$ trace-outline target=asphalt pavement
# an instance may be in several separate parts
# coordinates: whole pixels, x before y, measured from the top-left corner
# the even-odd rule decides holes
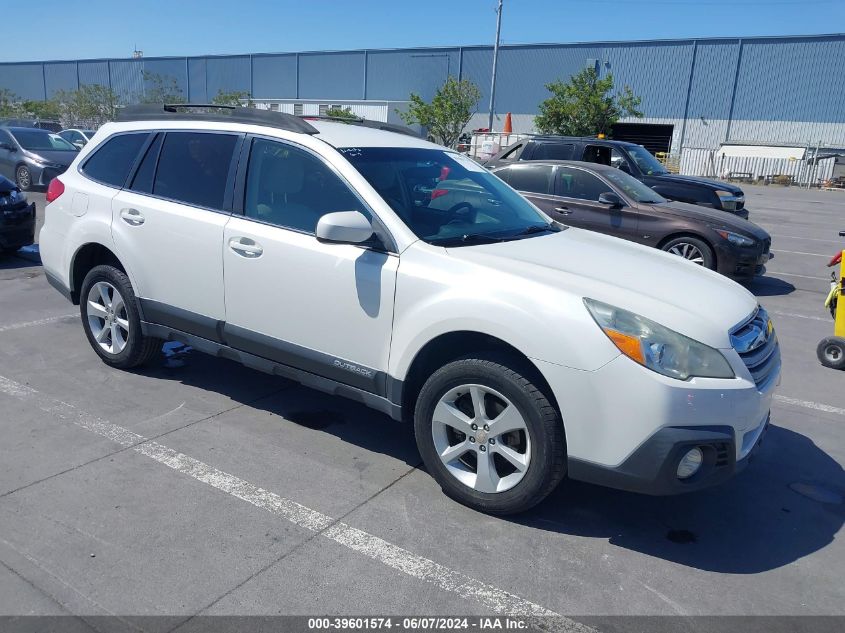
[[[178,349],[151,368],[128,372],[109,369],[88,346],[75,308],[49,287],[38,264],[21,256],[0,260],[0,614],[171,615],[173,627],[198,614],[559,614],[575,617],[622,615],[845,615],[845,545],[837,537],[844,520],[845,374],[823,368],[816,359],[816,344],[834,328],[823,304],[828,288],[828,259],[845,244],[845,193],[762,187],[746,187],[751,218],[772,233],[775,258],[751,288],[774,319],[783,354],[783,380],[772,415],[772,427],[753,464],[726,485],[686,496],[654,498],[567,481],[536,509],[514,518],[493,518],[462,507],[444,496],[422,467],[410,429],[368,409],[226,361]],[[42,214],[44,194],[33,194]]]

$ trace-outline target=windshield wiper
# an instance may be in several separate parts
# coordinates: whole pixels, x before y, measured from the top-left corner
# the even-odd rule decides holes
[[[532,225],[508,237],[507,239],[529,235],[544,232],[558,232],[560,229],[553,224],[544,224],[542,225]]]
[[[430,240],[431,244],[445,247],[452,246],[462,246],[474,244],[481,244],[504,242],[508,238],[496,237],[491,235],[481,234],[466,234],[464,235]]]

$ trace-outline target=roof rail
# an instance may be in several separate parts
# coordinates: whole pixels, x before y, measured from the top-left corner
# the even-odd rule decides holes
[[[166,103],[157,104],[126,106],[118,114],[117,121],[150,121],[154,120],[177,121],[200,121],[227,122],[259,125],[307,134],[317,134],[318,130],[298,116],[273,111],[237,106],[212,104]]]
[[[418,138],[422,137],[412,129],[402,125],[378,121],[368,120],[357,116],[353,118],[322,115],[298,115],[305,120],[316,120],[338,122],[355,125],[397,133]]]

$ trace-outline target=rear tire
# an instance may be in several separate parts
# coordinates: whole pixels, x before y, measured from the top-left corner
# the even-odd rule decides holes
[[[822,365],[834,369],[841,370],[845,369],[845,338],[834,336],[827,337],[821,341],[817,347],[817,356]]]
[[[692,237],[682,236],[670,240],[662,245],[661,250],[671,253],[698,264],[706,268],[713,270],[716,266],[715,256],[712,249],[705,241]]]
[[[115,368],[128,369],[145,364],[159,355],[162,344],[161,339],[143,336],[137,300],[128,277],[121,270],[109,265],[100,265],[93,268],[86,276],[83,282],[80,295],[80,311],[85,332],[91,346],[105,363]]]
[[[566,446],[563,425],[558,412],[543,392],[531,379],[532,370],[505,356],[484,354],[459,359],[444,366],[431,375],[421,389],[415,409],[414,421],[417,444],[427,469],[448,496],[465,505],[485,513],[504,515],[525,511],[540,502],[560,483],[566,472]]]

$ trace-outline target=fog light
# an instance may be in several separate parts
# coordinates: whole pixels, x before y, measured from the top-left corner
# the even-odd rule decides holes
[[[702,465],[703,461],[703,453],[697,446],[686,453],[679,462],[677,470],[677,477],[680,479],[688,479],[698,472]]]

